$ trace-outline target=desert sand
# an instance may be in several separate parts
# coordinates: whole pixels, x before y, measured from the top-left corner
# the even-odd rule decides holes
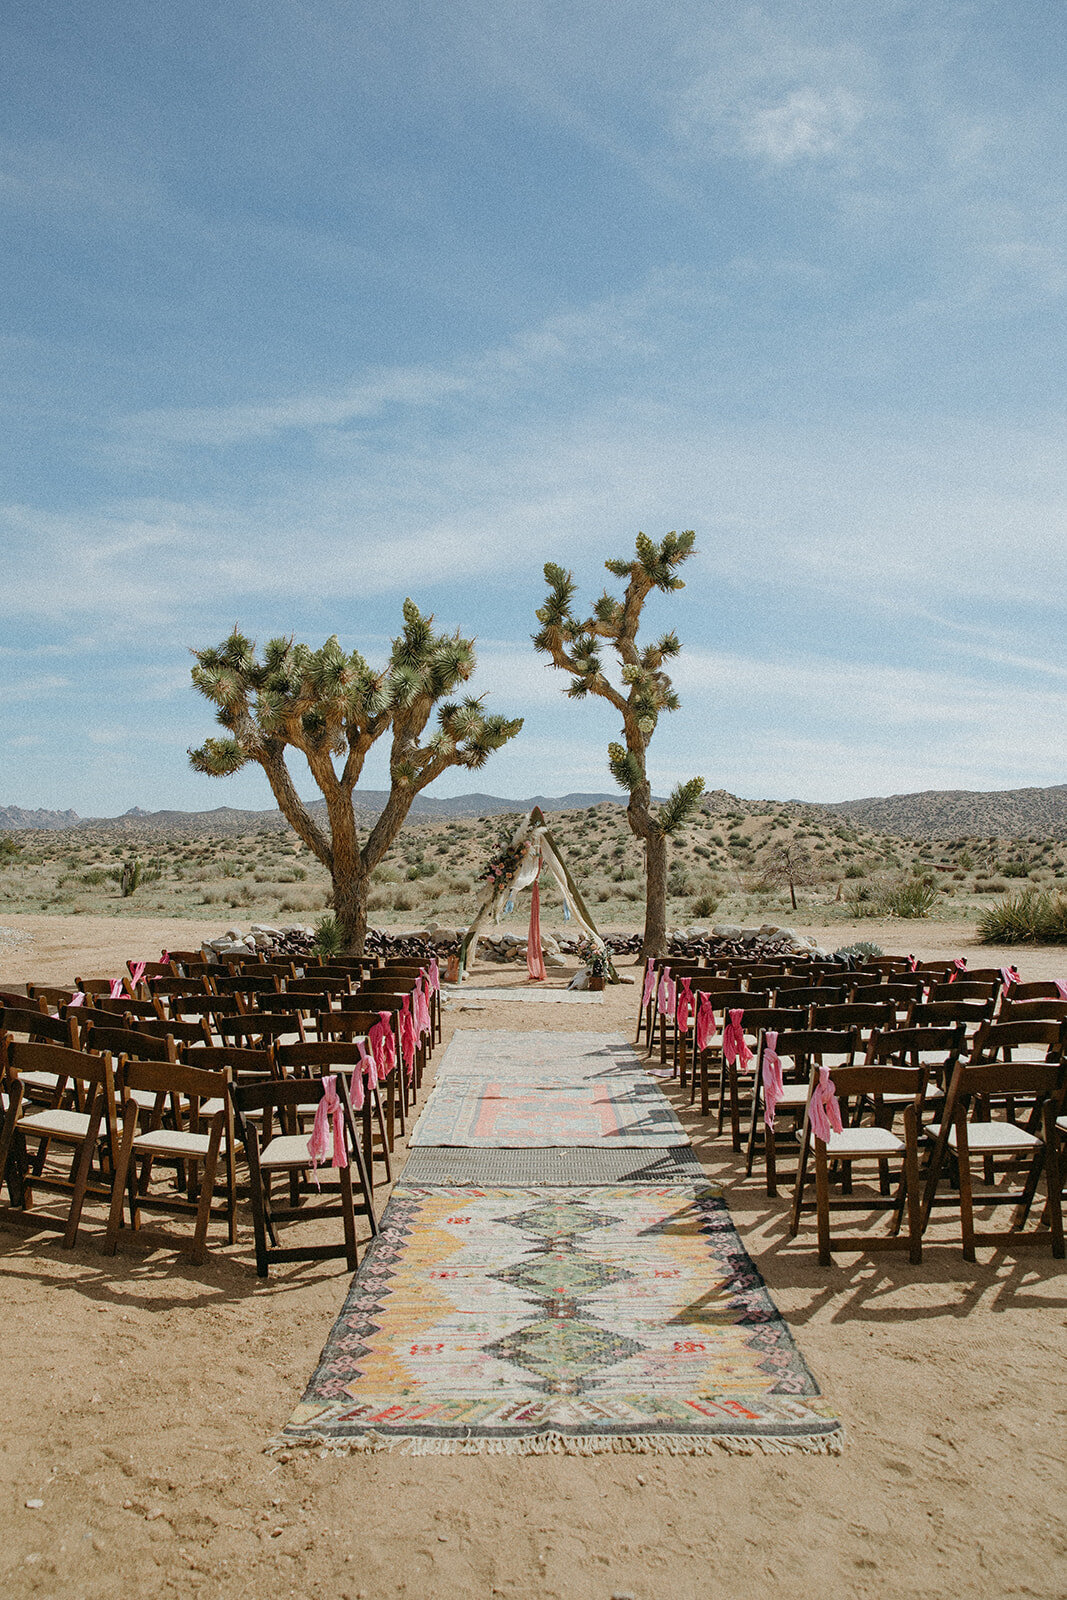
[[[670,1083],[666,1086],[711,1176],[724,1184],[735,1221],[823,1390],[848,1428],[844,1454],[551,1457],[272,1456],[267,1449],[308,1380],[350,1282],[342,1261],[275,1267],[266,1285],[255,1278],[248,1227],[235,1247],[215,1247],[200,1270],[172,1250],[125,1238],[115,1259],[101,1256],[101,1216],[91,1211],[77,1250],[65,1253],[51,1234],[0,1226],[0,1271],[4,1275],[0,1583],[4,1596],[93,1597],[124,1593],[216,1597],[280,1595],[451,1600],[461,1597],[670,1600],[734,1597],[1059,1597],[1067,1592],[1063,1372],[1067,1272],[1042,1249],[980,1250],[978,1265],[964,1263],[948,1215],[930,1233],[921,1268],[897,1254],[838,1256],[831,1270],[818,1268],[811,1235],[786,1243],[783,1201],[771,1202]],[[0,987],[118,972],[125,957],[187,945],[219,924],[6,915],[2,921],[33,941],[0,949]],[[632,986],[607,989],[603,1006],[526,1005],[506,995],[521,971],[480,966],[472,981],[501,990],[499,999],[454,1004],[446,1014],[445,1043],[457,1027],[615,1031],[631,1038],[638,999]],[[1067,976],[1067,951],[976,951],[966,927],[862,924],[825,931],[835,946],[857,935],[920,956],[967,953],[973,966],[1014,957],[1027,977]]]

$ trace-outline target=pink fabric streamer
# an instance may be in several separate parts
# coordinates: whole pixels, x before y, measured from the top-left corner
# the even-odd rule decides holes
[[[415,1020],[411,1008],[411,995],[404,995],[399,1022],[401,1049],[405,1072],[410,1081],[414,1071],[417,1043]]]
[[[752,1056],[744,1036],[742,1021],[744,1013],[741,1008],[729,1011],[729,1017],[723,1033],[723,1057],[727,1064],[737,1063],[741,1071],[748,1071]]]
[[[966,968],[966,958],[956,957],[952,963],[952,970],[948,979],[949,983],[955,982],[961,973],[965,972]]]
[[[764,1123],[770,1129],[774,1129],[776,1109],[784,1094],[782,1066],[776,1050],[778,1032],[768,1030],[764,1036],[764,1047],[762,1057],[762,1077],[764,1093]]]
[[[664,967],[660,983],[657,1000],[657,1007],[660,1015],[673,1015],[676,1009],[676,986],[670,977],[670,967]]]
[[[908,959],[909,970],[913,973],[917,972],[918,965],[917,958],[910,954],[907,959]]]
[[[540,905],[539,880],[541,863],[539,859],[537,874],[533,882],[530,918],[527,942],[527,961],[529,981],[546,981],[547,976],[542,947],[540,927]]]
[[[415,1017],[420,1036],[428,1036],[431,1032],[431,1020],[427,988],[428,980],[424,969],[420,968],[419,977],[415,986],[414,995]]]
[[[354,1111],[362,1111],[365,1102],[364,1075],[368,1081],[368,1089],[376,1088],[373,1057],[369,1055],[365,1043],[361,1040],[356,1042],[360,1058],[360,1064],[353,1069],[350,1086],[350,1099]]]
[[[335,1168],[348,1167],[348,1157],[344,1139],[343,1109],[336,1087],[336,1075],[329,1075],[322,1078],[323,1094],[317,1108],[312,1132],[308,1142],[308,1152],[311,1159],[314,1179],[318,1188],[317,1168],[319,1161],[324,1161],[332,1149],[331,1165]]]
[[[435,956],[431,961],[428,970],[428,981],[431,992],[437,993],[440,989],[440,978],[438,961]]]
[[[114,979],[110,981],[110,998],[115,999],[124,997],[126,992],[122,980]]]
[[[815,1137],[824,1143],[828,1142],[832,1132],[842,1133],[842,1122],[839,1102],[827,1067],[819,1066],[819,1080],[812,1093],[809,1108],[809,1117],[811,1130]]]
[[[1057,989],[1062,1000],[1067,1000],[1067,981],[1061,980],[1054,980]]]
[[[654,958],[649,957],[647,961],[641,1005],[643,1009],[647,1008],[653,997],[655,990],[655,965]]]
[[[146,962],[140,961],[136,963],[128,962],[127,964],[131,977],[134,988],[143,980],[146,969]]]
[[[1012,986],[1021,980],[1017,969],[1013,966],[999,968],[999,972],[1002,981],[1003,991],[1006,995],[1009,993]]]
[[[169,952],[166,948],[161,951],[161,964],[168,964],[170,960]]]
[[[368,1039],[374,1060],[377,1065],[379,1079],[387,1078],[396,1065],[396,1052],[391,1023],[391,1013],[382,1010],[379,1014],[380,1021],[372,1026],[368,1033]]]
[[[85,997],[84,992],[80,991],[76,991],[71,997],[67,1005],[68,1009],[75,1007],[84,1005]]]
[[[680,983],[677,1000],[676,1023],[679,1032],[687,1032],[689,1019],[694,1007],[694,999],[691,988],[691,980],[685,976]]]
[[[698,1051],[702,1052],[708,1048],[718,1031],[712,1003],[709,996],[701,990],[697,998],[696,1029],[696,1046]]]

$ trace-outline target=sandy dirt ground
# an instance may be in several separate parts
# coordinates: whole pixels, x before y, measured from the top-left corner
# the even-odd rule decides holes
[[[788,1244],[783,1213],[670,1085],[666,1086],[711,1176],[724,1183],[735,1220],[815,1374],[849,1430],[844,1455],[513,1457],[294,1456],[280,1461],[265,1450],[308,1380],[349,1284],[343,1261],[276,1267],[266,1285],[255,1279],[248,1226],[234,1248],[215,1248],[200,1270],[172,1250],[124,1239],[116,1259],[101,1256],[101,1215],[91,1211],[77,1250],[66,1253],[52,1235],[0,1225],[3,1325],[0,1448],[0,1593],[80,1600],[112,1595],[402,1597],[406,1600],[559,1597],[564,1600],[808,1597],[1060,1597],[1067,1593],[1063,1370],[1067,1272],[1042,1249],[980,1250],[978,1265],[964,1263],[947,1215],[931,1233],[921,1268],[897,1254],[840,1255],[829,1270],[818,1268],[810,1233]],[[4,916],[33,942],[0,949],[0,987],[118,972],[124,958],[188,945],[218,924]],[[499,998],[449,1008],[445,1042],[456,1027],[616,1031],[631,1036],[637,1001],[633,986],[607,990],[604,1006],[527,1005],[506,996],[520,971],[482,966],[473,981],[502,989]],[[921,956],[966,953],[972,965],[991,964],[963,928],[860,923],[855,935]],[[1067,951],[1013,951],[1025,977],[1067,976]],[[854,934],[838,923],[825,936],[838,946]]]

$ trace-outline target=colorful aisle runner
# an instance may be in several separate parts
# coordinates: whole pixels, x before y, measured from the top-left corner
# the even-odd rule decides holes
[[[710,1449],[837,1452],[842,1434],[734,1229],[719,1190],[698,1175],[680,1125],[674,1147],[656,1149],[657,1136],[610,1159],[634,1164],[634,1180],[597,1182],[607,1140],[591,1132],[584,1147],[540,1148],[532,1114],[522,1111],[534,1142],[514,1158],[518,1182],[503,1176],[510,1146],[423,1147],[410,1158],[412,1173],[433,1163],[461,1168],[461,1181],[398,1182],[304,1398],[277,1442],[366,1451],[399,1448],[411,1453],[653,1451],[699,1454]],[[605,1095],[624,1121],[638,1082],[655,1087],[627,1047],[602,1035],[457,1033],[423,1117],[441,1090],[441,1105],[468,1104],[472,1083],[518,1084],[524,1101],[541,1088],[555,1118],[559,1092]],[[566,1164],[567,1176],[529,1181],[529,1163],[544,1171]],[[497,1113],[506,1139],[518,1120],[505,1109]],[[656,1161],[662,1171],[653,1181],[640,1176]]]

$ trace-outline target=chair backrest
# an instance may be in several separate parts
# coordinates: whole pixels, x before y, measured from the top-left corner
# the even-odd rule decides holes
[[[800,1005],[806,1007],[813,1005],[821,1007],[844,1003],[847,991],[844,986],[821,985],[817,986],[808,985],[785,988],[780,983],[776,992],[776,999],[787,1005]]]
[[[288,980],[285,993],[289,995],[348,994],[352,992],[350,975],[327,976],[316,973],[312,976]]]
[[[1017,999],[1004,996],[996,1019],[1002,1023],[1021,1021],[1050,1020],[1058,1021],[1067,1017],[1067,1000],[1056,998]]]
[[[354,1039],[366,1036],[380,1020],[379,1010],[388,1010],[393,1026],[394,1036],[398,1037],[398,1027],[399,1007],[382,1007],[377,1010],[373,1009],[349,1010],[321,1014],[317,1017],[316,1030],[320,1041],[329,1038]]]
[[[173,1037],[176,1043],[182,1045],[208,1044],[212,1042],[211,1031],[205,1018],[186,1021],[175,1019],[165,1019],[130,1016],[130,1021],[135,1032],[146,1034],[157,1039]]]
[[[219,1016],[240,1014],[241,1009],[236,995],[217,996],[204,992],[195,994],[183,995],[174,994],[170,1000],[169,1007],[171,1014],[178,1017],[195,1016]]]
[[[805,1067],[815,1059],[828,1055],[845,1057],[850,1064],[859,1044],[857,1033],[854,1029],[829,1030],[825,1029],[801,1029],[779,1033],[776,1050],[779,1057],[785,1056],[793,1060],[799,1068]]]
[[[275,1046],[274,1056],[282,1077],[321,1075],[329,1072],[334,1067],[348,1068],[357,1066],[363,1058],[354,1038],[352,1041],[344,1040],[319,1041],[290,1045]]]
[[[88,995],[110,997],[113,980],[107,977],[93,978],[75,977],[75,988]]]
[[[259,975],[258,971],[241,971],[243,972],[227,976],[212,973],[207,979],[217,995],[226,995],[249,994],[266,991],[279,992],[280,988],[279,980],[273,975]]]
[[[18,1009],[37,1009],[43,1012],[46,1008],[41,1001],[36,1001],[26,992],[0,990],[0,1005],[10,1005]]]
[[[148,1061],[124,1058],[118,1077],[120,1093],[139,1091],[157,1095],[156,1110],[161,1111],[169,1097],[177,1108],[177,1097],[184,1097],[188,1102],[188,1117],[194,1129],[199,1120],[201,1104],[205,1101],[220,1098],[229,1106],[228,1089],[231,1074],[225,1069],[207,1070],[202,1066],[192,1066],[184,1063]]]
[[[197,973],[179,975],[168,975],[152,979],[147,985],[149,993],[154,997],[170,997],[184,995],[199,995],[209,992],[205,977]]]
[[[87,1015],[98,1014],[100,1018],[134,1016],[134,1017],[159,1020],[162,1016],[161,1008],[152,1000],[144,1000],[125,995],[113,999],[107,995],[91,995],[91,1007],[83,1008]]]
[[[76,1043],[78,1035],[76,1027],[72,1033],[73,1024],[64,1018],[54,1017],[44,1012],[33,1009],[26,996],[21,998],[27,1002],[23,1007],[7,1006],[0,1007],[0,1035],[17,1035],[39,1041],[46,1041],[73,1048]]]
[[[999,992],[1000,984],[989,980],[973,980],[969,978],[960,978],[954,982],[931,985],[928,998],[930,1002],[970,1000],[995,1000]]]
[[[1031,981],[1014,983],[1004,998],[1013,1002],[1046,999],[1056,1000],[1065,998],[1063,991],[1055,981]]]
[[[810,1015],[810,1026],[814,1029],[829,1030],[854,1029],[861,1033],[891,1028],[896,1024],[896,1007],[892,1004],[878,1004],[866,1002],[842,1002],[824,1006],[819,1002],[813,1006]]]
[[[59,987],[34,983],[27,983],[27,994],[36,1002],[43,1003],[46,1008],[58,1007],[69,1003],[75,991],[68,987]]]
[[[99,1023],[90,1017],[83,1039],[83,1048],[93,1051],[106,1051],[114,1055],[149,1061],[177,1062],[177,1044],[171,1035],[155,1038],[146,1033]]]
[[[230,1083],[229,1091],[241,1137],[247,1143],[251,1131],[247,1119],[258,1112],[263,1114],[263,1141],[270,1138],[272,1116],[276,1114],[283,1130],[288,1133],[296,1133],[298,1108],[321,1099],[323,1091],[323,1077],[294,1077],[255,1082]],[[336,1076],[336,1090],[344,1109],[346,1125],[352,1130],[352,1116],[347,1084],[343,1073]]]
[[[113,1161],[117,1153],[116,1093],[112,1058],[109,1052],[96,1053],[43,1042],[28,1042],[9,1040],[7,1048],[7,1071],[14,1076],[30,1072],[52,1074],[58,1079],[57,1092],[62,1094],[67,1084],[73,1082],[99,1093],[102,1098],[102,1116]]]
[[[776,1030],[797,1031],[806,1027],[808,1020],[807,1007],[796,1007],[774,1006],[745,1008],[742,1023],[743,1032],[753,1036],[764,1030]]]
[[[231,1044],[189,1046],[184,1054],[185,1064],[211,1071],[228,1071],[232,1081],[252,1080],[257,1081],[277,1076],[272,1049],[252,1049]]]
[[[895,1065],[917,1067],[930,1064],[924,1058],[934,1055],[939,1058],[935,1065],[950,1072],[966,1048],[966,1031],[962,1022],[955,1025],[920,1027],[890,1028],[873,1035],[867,1050],[867,1064]]]
[[[842,1113],[842,1121],[847,1123],[848,1104],[851,1099],[869,1099],[874,1109],[876,1121],[882,1112],[886,1095],[911,1094],[917,1112],[925,1096],[929,1073],[926,1066],[919,1064],[909,1066],[893,1065],[864,1064],[860,1065],[830,1065],[829,1073]]]
[[[972,1030],[991,1018],[995,1008],[995,1001],[991,999],[983,1001],[950,1001],[918,1002],[908,1012],[908,1026],[942,1026],[960,1022]]]
[[[298,1013],[262,1013],[255,1012],[236,1016],[226,1015],[216,1016],[213,1020],[214,1030],[222,1040],[235,1042],[255,1038],[273,1041],[295,1033],[303,1040],[304,1032],[302,1019]]]
[[[1015,1051],[1026,1047],[1044,1049],[1048,1060],[1058,1060],[1063,1056],[1067,1033],[1067,1022],[1045,1021],[1013,1022],[1004,1023],[990,1022],[980,1028],[974,1039],[970,1064],[974,1065],[1013,1060]]]
[[[768,1008],[772,1003],[772,993],[766,990],[758,991],[734,991],[715,992],[712,997],[714,1009],[723,1011]]]
[[[737,982],[731,977],[707,973],[702,971],[693,976],[685,973],[685,977],[690,977],[690,990],[695,994],[703,992],[712,995],[737,992]]]
[[[917,1000],[922,998],[923,988],[921,980],[904,982],[891,981],[878,984],[860,984],[853,988],[851,998],[854,1003],[893,1004],[899,1009],[904,1009]]]

